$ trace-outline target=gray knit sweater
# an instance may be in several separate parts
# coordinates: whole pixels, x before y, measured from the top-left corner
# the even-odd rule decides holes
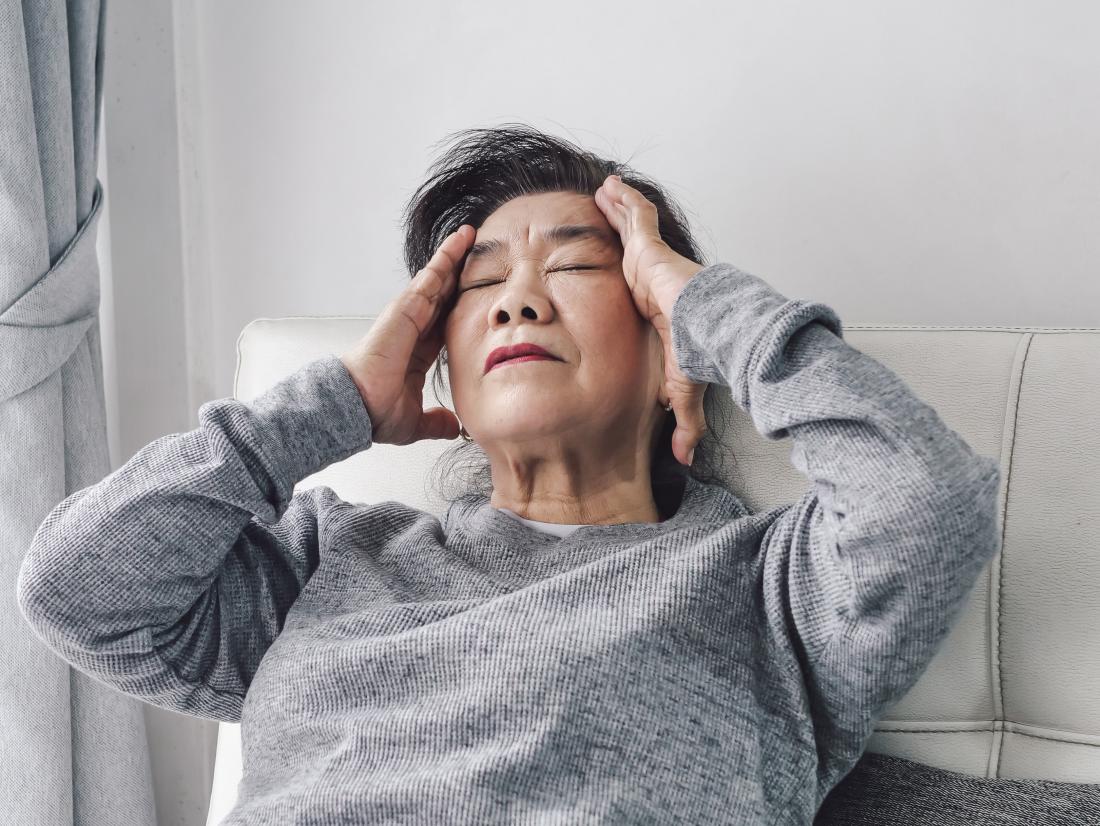
[[[689,480],[678,512],[664,522],[582,526],[564,538],[536,530],[473,494],[453,502],[441,519],[398,502],[351,504],[324,486],[293,492],[298,480],[371,446],[371,423],[353,381],[336,354],[312,361],[248,404],[228,397],[201,405],[197,430],[156,439],[101,481],[67,496],[40,525],[20,572],[16,594],[27,621],[48,646],[79,670],[153,705],[242,725],[244,773],[236,806],[223,824],[809,824],[826,794],[858,761],[877,718],[915,683],[951,627],[982,569],[997,552],[998,464],[976,453],[889,368],[845,342],[839,318],[828,305],[787,298],[755,276],[722,262],[704,268],[683,288],[671,316],[674,354],[687,377],[724,385],[764,438],[792,438],[791,460],[809,484],[799,501],[756,514],[724,487]]]

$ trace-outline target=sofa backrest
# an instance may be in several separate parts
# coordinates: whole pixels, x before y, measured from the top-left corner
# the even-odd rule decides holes
[[[879,722],[866,750],[975,776],[1100,783],[1100,552],[1100,329],[844,324],[844,340],[892,369],[980,454],[1001,458],[1002,549],[981,577],[951,634],[915,686]],[[371,328],[375,316],[259,319],[247,325],[239,337],[234,396],[247,401],[309,361],[329,353],[343,353]],[[453,443],[432,439],[407,446],[377,445],[299,482],[298,489],[327,484],[345,501],[367,503],[397,500],[441,516],[446,504],[433,490],[434,462]],[[707,405],[724,405],[728,431],[720,434],[737,461],[726,469],[725,484],[755,512],[795,501],[811,483],[790,463],[791,440],[770,441],[761,436],[727,393],[710,391]],[[449,396],[434,397],[432,368],[425,383],[424,406],[451,405]]]

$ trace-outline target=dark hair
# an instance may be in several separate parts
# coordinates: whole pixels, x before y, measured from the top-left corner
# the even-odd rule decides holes
[[[634,171],[624,163],[606,160],[569,142],[521,123],[511,123],[492,128],[462,130],[446,137],[456,143],[429,168],[429,177],[412,195],[404,211],[405,259],[410,279],[426,265],[445,238],[464,223],[476,228],[503,203],[522,195],[561,191],[593,196],[609,174],[617,174],[656,206],[661,237],[675,252],[701,264],[706,264],[691,234],[682,211],[659,185]],[[681,465],[672,454],[671,443],[675,422],[674,414],[667,416],[657,438],[657,445],[650,469],[654,499],[663,520],[679,509],[686,474],[703,482],[721,483],[707,440],[722,447],[707,415],[707,434],[697,450],[691,468]],[[475,491],[489,496],[492,487],[489,459],[477,443],[461,440],[442,454],[437,465],[440,494],[449,502]],[[447,354],[444,346],[436,361],[435,388],[437,402],[444,391],[443,380]],[[450,491],[443,485],[459,477],[457,489]],[[706,396],[709,400],[713,391],[725,389],[708,385]]]

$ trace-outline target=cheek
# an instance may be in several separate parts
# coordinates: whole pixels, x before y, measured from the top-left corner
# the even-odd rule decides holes
[[[449,366],[453,374],[466,369],[477,352],[477,343],[481,338],[472,330],[474,319],[470,314],[459,311],[452,311],[445,322],[444,331],[444,344],[447,349]]]
[[[617,375],[636,377],[646,371],[650,358],[650,343],[645,331],[637,324],[637,316],[613,313],[589,320],[582,331],[578,329],[578,345],[584,354],[586,372],[602,380],[604,376]]]
[[[452,307],[449,311],[444,321],[444,342],[450,350],[461,346],[461,332],[466,320],[464,312],[456,307]]]

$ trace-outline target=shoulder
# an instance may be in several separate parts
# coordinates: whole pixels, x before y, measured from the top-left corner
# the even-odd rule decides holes
[[[440,519],[434,514],[395,500],[388,500],[370,503],[345,500],[326,484],[297,491],[294,495],[295,500],[302,498],[304,504],[314,511],[322,534],[334,535],[348,530],[384,537],[395,535],[417,527],[440,528]]]

